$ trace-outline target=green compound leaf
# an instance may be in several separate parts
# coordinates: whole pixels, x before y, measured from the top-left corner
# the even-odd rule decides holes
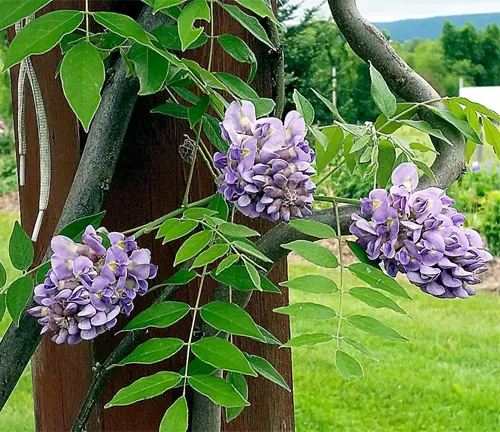
[[[203,320],[214,328],[232,334],[255,338],[261,341],[265,341],[264,337],[249,314],[236,304],[217,301],[206,304],[206,305],[201,308],[200,314]]]
[[[313,107],[311,103],[297,90],[295,90],[293,96],[293,100],[295,104],[297,111],[301,114],[305,121],[308,126],[312,125],[315,117],[315,112]]]
[[[351,288],[348,292],[351,296],[363,302],[369,306],[375,308],[385,308],[390,309],[398,313],[407,314],[406,311],[390,298],[378,291],[371,288],[361,287],[354,287],[356,288]]]
[[[251,291],[257,289],[255,284],[252,280],[245,266],[237,265],[233,265],[217,274],[218,270],[210,272],[213,279],[221,283],[235,288],[242,291]],[[261,287],[262,291],[280,293],[282,292],[264,275],[260,275]],[[237,254],[235,258],[238,258]]]
[[[179,249],[175,257],[174,266],[175,266],[192,258],[205,248],[212,240],[213,235],[212,231],[202,231],[193,235],[185,241],[183,245]]]
[[[188,428],[188,407],[186,399],[184,396],[182,396],[174,402],[168,409],[165,414],[161,422],[159,432],[186,432]]]
[[[180,339],[172,338],[154,338],[156,339],[151,339],[138,346],[134,351],[118,363],[119,366],[131,364],[151,364],[159,362],[169,358],[175,354],[184,346],[184,342]]]
[[[117,393],[109,403],[105,405],[105,408],[109,408],[115,406],[123,406],[132,404],[144,400],[153,398],[162,394],[166,391],[176,386],[181,381],[181,377],[178,373],[163,371],[150,376],[141,378],[129,386],[122,389]]]
[[[320,239],[327,239],[332,238],[336,236],[334,229],[327,225],[319,222],[303,219],[293,219],[289,224],[295,229],[307,235]]]
[[[337,259],[334,254],[324,247],[308,241],[302,240],[299,240],[282,245],[282,248],[295,252],[306,260],[316,265],[327,268],[337,268],[339,264]]]
[[[265,359],[261,357],[247,354],[247,357],[252,367],[259,375],[276,384],[288,391],[291,391],[288,385],[285,380],[272,364]]]
[[[313,346],[330,342],[334,340],[334,336],[330,334],[324,333],[312,333],[308,334],[304,334],[291,338],[288,342],[283,345],[283,347],[292,347],[309,346]]]
[[[285,286],[292,289],[304,292],[319,294],[332,294],[338,291],[337,285],[334,281],[327,277],[319,275],[305,275],[292,280],[287,281],[280,283],[281,286]]]
[[[18,222],[16,220],[9,242],[9,254],[12,265],[19,270],[26,270],[32,265],[34,258],[34,249],[32,241]]]
[[[187,380],[191,387],[201,394],[207,397],[216,404],[226,407],[242,407],[250,405],[248,401],[242,397],[242,395],[230,384],[221,378],[213,376],[198,375],[196,376],[192,376]]]
[[[373,99],[375,103],[382,113],[389,117],[395,114],[397,109],[397,101],[395,96],[391,92],[382,75],[376,70],[374,66],[370,62],[370,74],[372,82],[371,87],[371,92]]]
[[[178,20],[178,29],[182,47],[182,51],[184,51],[194,42],[198,39],[203,32],[203,28],[199,27],[194,27],[195,20],[204,20],[208,22],[211,20],[210,9],[206,0],[193,0],[192,2],[187,4],[182,10]]]
[[[245,379],[241,374],[231,372],[226,376],[226,381],[234,387],[246,401],[248,398],[248,388],[247,383]],[[243,411],[245,407],[226,407],[226,421],[229,423],[240,415]]]
[[[166,328],[172,325],[187,315],[191,309],[188,304],[179,302],[163,302],[152,306],[137,316],[125,326],[124,331],[128,331],[147,328],[149,327]]]
[[[338,370],[348,382],[353,377],[357,378],[362,379],[364,375],[363,369],[360,363],[353,357],[347,353],[341,350],[337,350],[335,353],[335,364]]]
[[[6,303],[7,309],[14,323],[18,326],[21,315],[29,301],[33,295],[34,283],[32,278],[24,276],[14,281],[9,287],[7,291]]]
[[[224,339],[216,337],[208,337],[200,340],[192,345],[192,352],[202,361],[219,369],[240,373],[253,376],[257,376],[246,357],[244,355],[238,348],[228,341]]]
[[[347,318],[347,322],[357,328],[365,332],[378,337],[389,340],[394,341],[408,341],[410,340],[395,330],[386,325],[374,318],[366,316],[360,315],[353,315],[348,317]]]
[[[220,3],[220,6],[225,9],[228,13],[248,31],[259,40],[264,43],[274,51],[275,47],[269,38],[264,28],[260,23],[258,19],[245,13],[238,7],[234,5],[224,4],[226,3]]]
[[[476,144],[481,145],[482,143],[481,139],[475,130],[465,121],[457,118],[454,114],[449,111],[430,106],[429,105],[429,109],[451,124],[461,132],[465,137],[471,141]]]
[[[380,270],[380,268],[378,264],[371,260],[369,258],[365,249],[357,243],[352,241],[347,241],[347,244],[352,253],[356,256],[361,263],[367,264]]]
[[[19,32],[10,45],[6,58],[4,66],[4,70],[6,70],[22,61],[25,58],[31,55],[43,54],[49,51],[57,45],[65,35],[71,33],[79,27],[84,18],[84,14],[78,11],[64,10],[58,10],[45,14],[31,22]],[[13,2],[2,2],[11,6]]]
[[[89,43],[84,41],[71,48],[62,61],[60,75],[65,96],[69,104],[87,132],[101,102],[101,93],[105,80],[105,69],[104,64],[98,51]]]
[[[322,320],[335,318],[337,316],[336,312],[332,309],[326,306],[314,303],[296,303],[288,306],[275,309],[273,311],[277,313],[287,315],[291,317],[303,319],[318,320]]]
[[[380,270],[368,264],[360,263],[356,263],[348,267],[351,272],[359,279],[369,284],[373,288],[383,290],[397,296],[408,299],[412,299],[411,298],[406,291],[396,280],[385,274]]]

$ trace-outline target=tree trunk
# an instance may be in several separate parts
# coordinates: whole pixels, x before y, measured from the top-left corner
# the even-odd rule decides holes
[[[126,136],[123,150],[104,207],[108,211],[103,224],[111,230],[123,230],[138,226],[179,207],[182,199],[189,167],[179,156],[178,149],[189,129],[185,122],[150,113],[150,109],[166,101],[166,94],[139,99]],[[70,429],[89,386],[92,375],[92,365],[96,362],[103,362],[121,337],[114,335],[124,323],[123,318],[116,328],[96,339],[93,344],[83,343],[75,347],[57,346],[45,336],[32,362],[37,431],[65,431]],[[34,58],[34,67],[37,72],[49,117],[53,158],[51,200],[37,248],[37,258],[41,259],[55,228],[74,176],[85,137],[63,96],[59,79],[54,79],[56,67],[60,59],[59,49],[55,49],[46,55]],[[180,370],[186,359],[180,354],[160,364],[149,366],[129,366],[119,369],[108,384],[88,426],[88,431],[156,431],[165,411],[179,394],[175,389],[158,398],[126,407],[118,407],[103,411],[103,406],[117,391],[140,377],[161,370]],[[221,429],[228,431],[290,431],[294,429],[293,402],[291,394],[261,378],[251,378],[249,383],[250,405],[242,416]],[[30,96],[27,105],[27,131],[29,150],[27,160],[27,185],[20,190],[22,224],[29,232],[35,223],[38,201],[38,157],[36,124]],[[254,85],[259,94],[269,97],[272,93],[270,56],[266,47],[258,43],[220,8],[215,9],[215,27],[218,34],[229,33],[243,37],[256,52],[260,69]],[[248,308],[254,319],[282,340],[289,338],[289,324],[286,317],[272,313],[273,308],[287,304],[289,295],[285,292],[282,296],[258,293],[254,295]],[[237,338],[237,343],[243,350],[265,357],[275,365],[292,388],[290,351]],[[163,246],[150,235],[140,238],[140,246],[152,249],[154,262],[160,266],[158,282],[175,273],[172,264],[179,243]],[[196,200],[214,192],[214,184],[205,166],[197,163],[191,200]],[[249,70],[216,47],[213,64],[214,70],[231,72],[246,79]],[[113,9],[136,16],[141,4],[128,2],[91,1],[91,9]],[[188,322],[184,320],[165,331],[149,331],[148,336],[173,336],[185,338],[188,331]],[[83,9],[84,1],[56,0],[48,9]],[[193,303],[195,294],[194,286],[180,291],[175,300]],[[272,273],[273,279],[279,281],[286,279],[286,262],[281,262]],[[206,66],[208,59],[208,46],[189,55]],[[146,307],[154,300],[152,294],[137,301],[134,315]],[[12,72],[14,109],[17,105],[17,68]],[[260,230],[268,230],[269,224],[259,221],[248,221],[249,225]],[[204,301],[209,301],[214,285],[206,290]]]

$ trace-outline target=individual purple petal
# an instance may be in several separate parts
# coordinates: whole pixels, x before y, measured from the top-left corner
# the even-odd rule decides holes
[[[395,186],[401,186],[405,187],[408,191],[413,192],[417,187],[419,182],[418,171],[417,167],[412,163],[402,163],[395,169],[392,175],[392,184]]]

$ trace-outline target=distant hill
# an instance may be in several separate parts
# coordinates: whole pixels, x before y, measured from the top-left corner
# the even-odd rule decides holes
[[[405,41],[417,38],[431,39],[435,39],[441,36],[444,21],[449,20],[455,25],[461,27],[469,22],[475,24],[478,28],[482,29],[489,24],[496,24],[500,26],[500,13],[488,13],[484,14],[474,14],[450,16],[443,16],[420,19],[412,19],[396,21],[392,22],[374,23],[379,29],[387,31],[391,39],[399,41]]]

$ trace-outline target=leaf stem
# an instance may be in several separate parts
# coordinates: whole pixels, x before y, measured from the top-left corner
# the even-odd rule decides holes
[[[187,381],[189,376],[188,372],[190,355],[196,320],[197,314],[199,309],[203,287],[206,276],[207,270],[207,266],[204,266],[201,278],[196,301],[194,308],[192,308],[193,312],[193,318],[187,344],[187,349],[185,369],[184,377],[183,392],[184,397],[186,394]]]
[[[345,160],[342,157],[342,159],[338,165],[334,167],[323,177],[316,183],[316,186],[318,186],[325,182],[328,178],[329,178],[342,167]]]
[[[90,20],[89,0],[85,0],[85,12],[86,32],[86,38],[87,42],[90,42],[90,24],[89,20]]]
[[[123,234],[128,235],[135,233],[136,237],[138,237],[141,235],[146,234],[158,228],[167,220],[171,219],[180,215],[188,208],[197,207],[202,207],[207,205],[217,195],[214,194],[195,202],[189,204],[184,208],[180,208],[173,211],[153,221],[141,226],[123,232]]]

